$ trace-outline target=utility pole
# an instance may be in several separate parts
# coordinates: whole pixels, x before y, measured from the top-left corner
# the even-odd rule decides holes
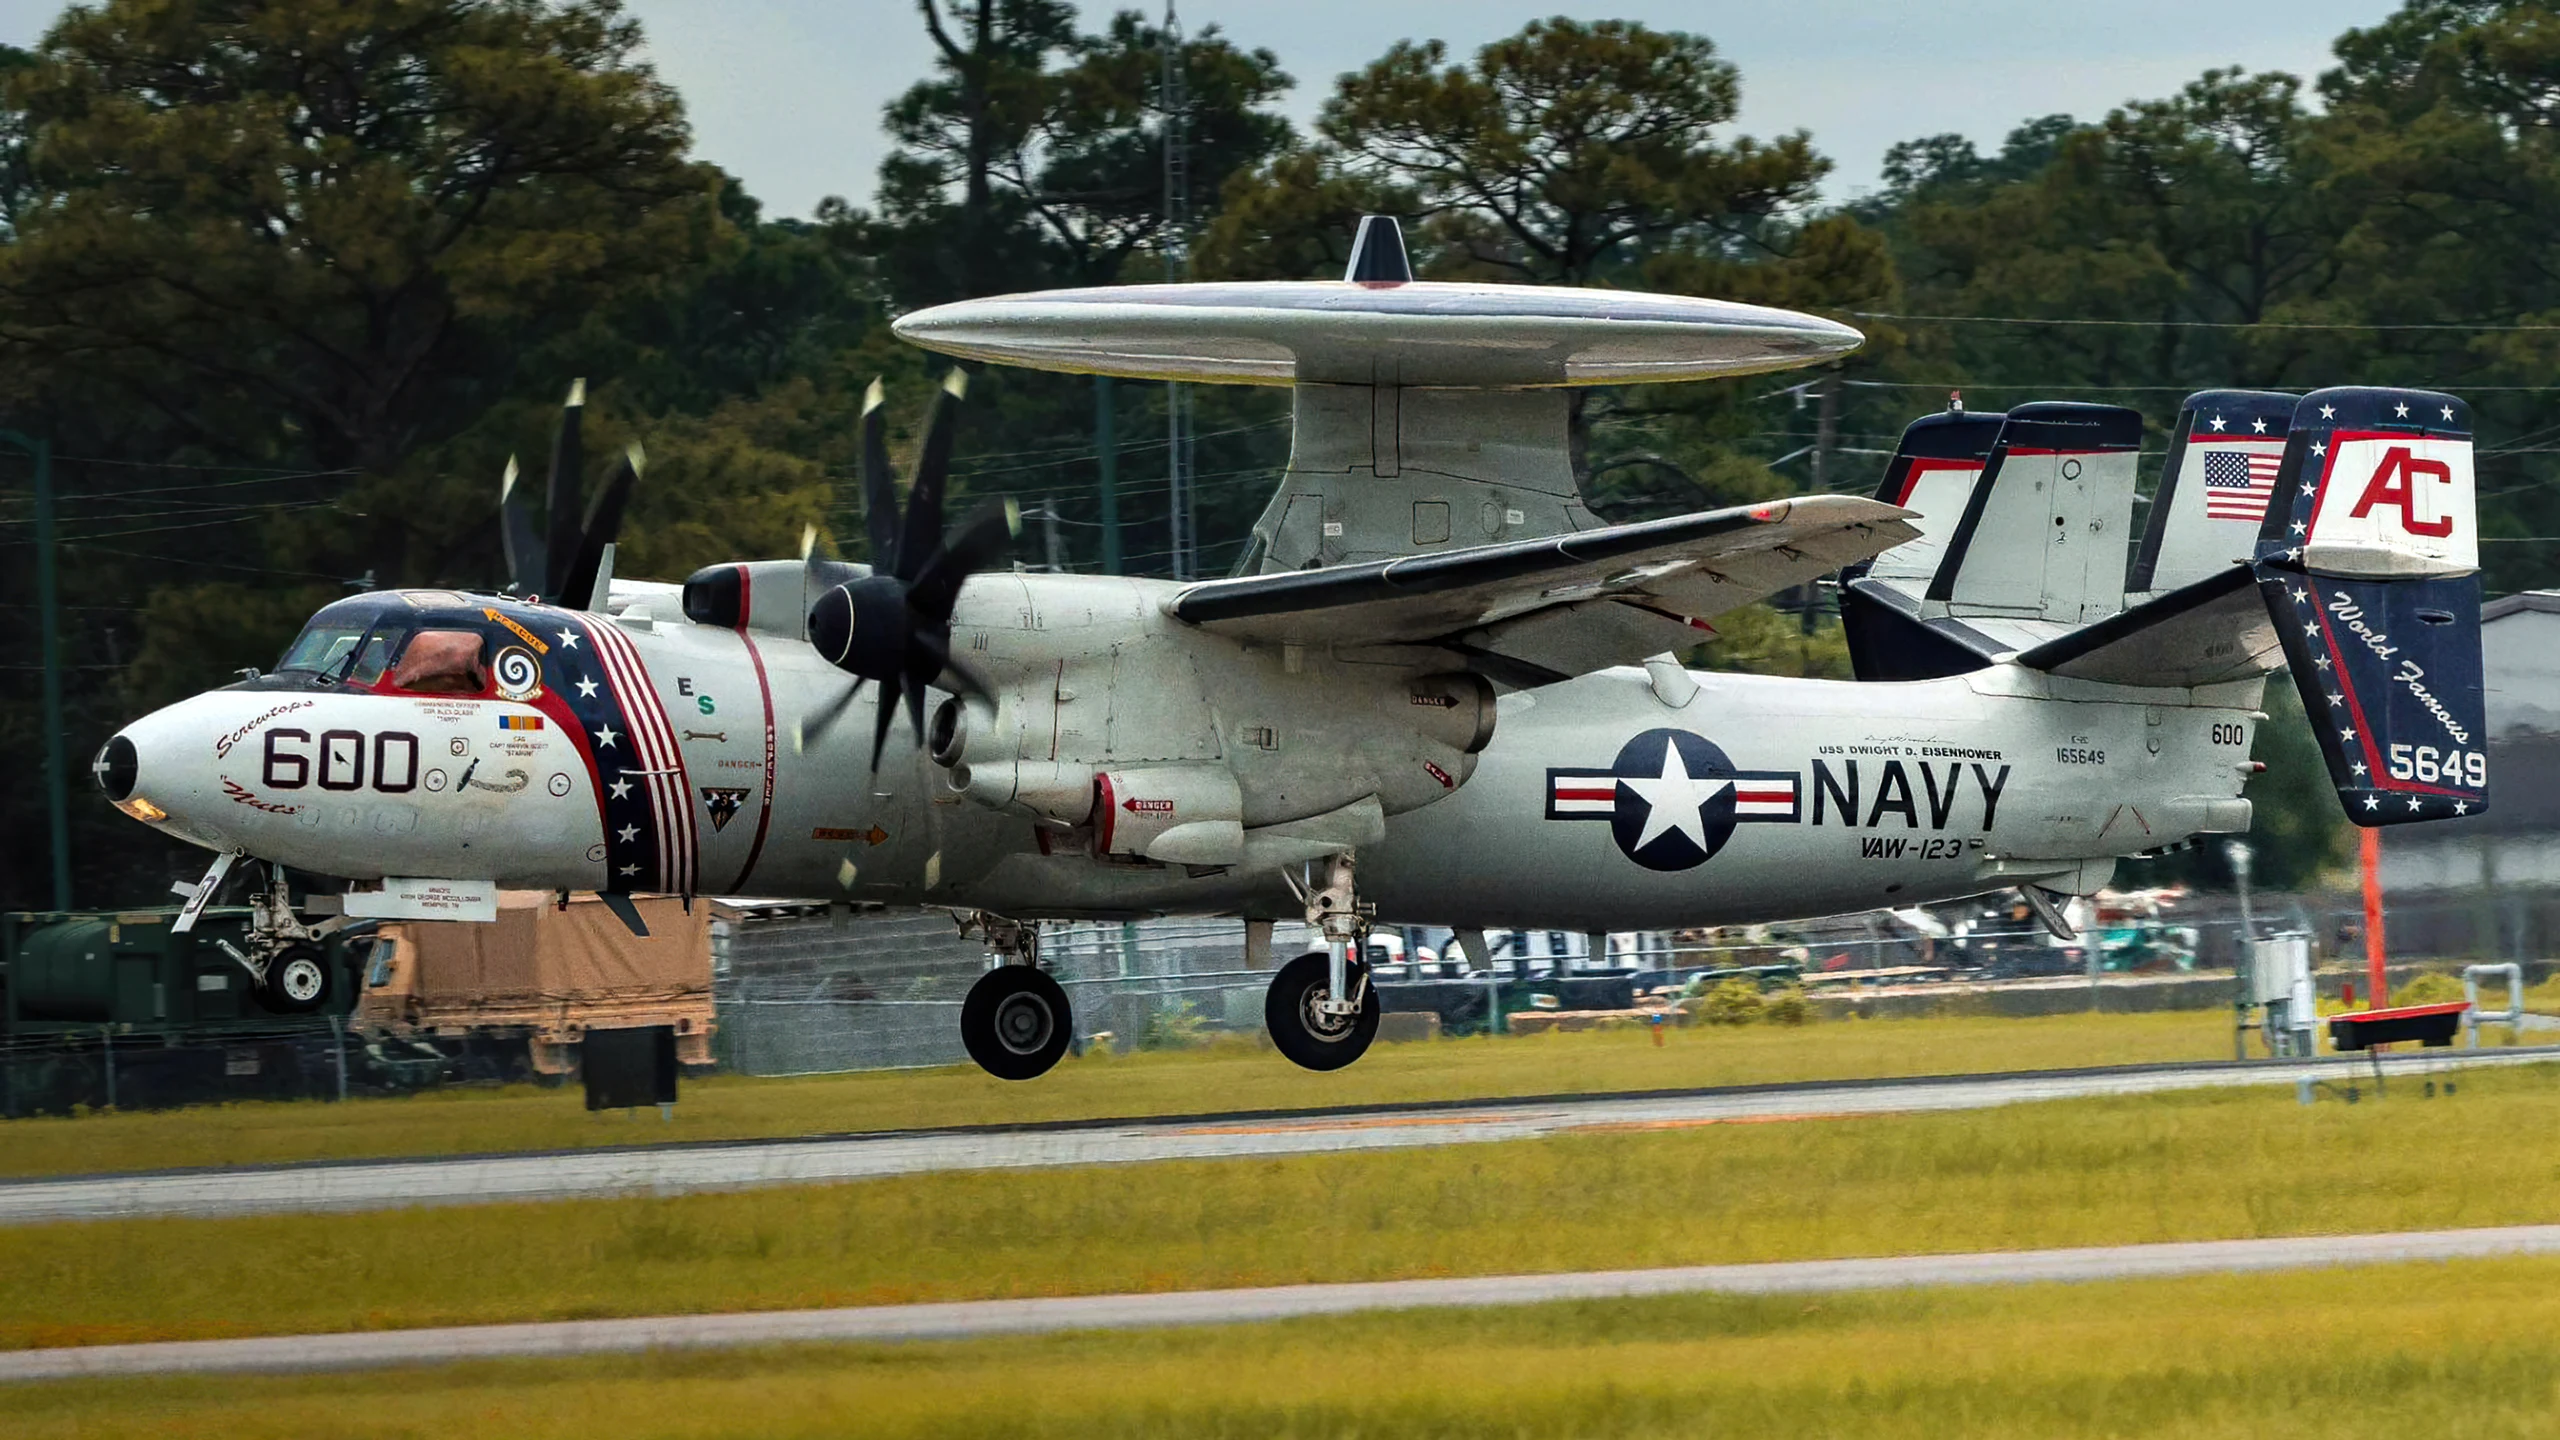
[[[1040,505],[1046,566],[1050,573],[1063,573],[1065,569],[1058,519],[1054,497],[1045,497]]]
[[[1817,493],[1828,493],[1833,474],[1832,461],[1837,449],[1840,378],[1836,368],[1825,372],[1817,382],[1817,430],[1810,468],[1812,490]],[[1809,581],[1801,589],[1803,603],[1800,613],[1800,635],[1809,637],[1816,634],[1820,591],[1816,583]]]
[[[49,836],[52,853],[53,908],[70,910],[72,895],[67,817],[67,771],[61,671],[54,497],[49,442],[12,431],[0,430],[0,444],[23,451],[34,461],[35,530],[42,679],[41,697],[45,744]]]
[[[1105,574],[1117,576],[1123,572],[1119,506],[1117,488],[1116,401],[1113,376],[1099,375],[1095,376],[1095,424],[1098,458],[1099,521],[1101,528],[1102,569]]]
[[[1163,30],[1160,105],[1162,115],[1164,175],[1163,252],[1167,284],[1187,280],[1187,249],[1190,220],[1188,161],[1188,105],[1183,34],[1173,0],[1168,0]],[[1168,524],[1174,579],[1194,579],[1197,560],[1196,515],[1190,397],[1182,383],[1172,382],[1167,388],[1168,492]]]

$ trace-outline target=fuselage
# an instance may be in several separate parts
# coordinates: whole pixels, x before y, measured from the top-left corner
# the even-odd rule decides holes
[[[627,610],[620,619],[449,591],[366,596],[322,612],[279,674],[194,698],[135,722],[100,757],[100,775],[125,810],[195,843],[348,880],[428,876],[525,888],[747,894],[978,908],[1017,918],[1195,913],[1295,916],[1298,908],[1277,870],[1098,858],[1072,834],[979,804],[898,729],[874,774],[858,720],[798,748],[793,726],[854,684],[800,643]],[[1387,816],[1384,841],[1360,850],[1362,886],[1386,919],[1454,925],[1616,929],[1730,923],[1953,898],[2030,879],[2093,888],[2112,861],[2202,832],[2243,829],[2259,681],[2196,690],[2101,687],[1996,665],[1952,680],[1868,684],[1619,668],[1503,697],[1491,742],[1440,799]],[[424,634],[478,662],[433,670]]]

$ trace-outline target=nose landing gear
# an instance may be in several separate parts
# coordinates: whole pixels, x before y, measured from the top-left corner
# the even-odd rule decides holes
[[[1353,856],[1347,851],[1329,861],[1324,887],[1300,890],[1309,925],[1322,933],[1326,948],[1299,956],[1280,969],[1266,995],[1265,1024],[1276,1048],[1291,1061],[1309,1070],[1330,1071],[1348,1066],[1363,1055],[1377,1032],[1381,1008],[1365,956],[1365,935],[1375,907],[1357,900]]]
[[[338,982],[324,946],[329,937],[350,926],[348,917],[333,917],[316,926],[305,924],[293,907],[283,867],[266,864],[264,888],[247,898],[252,909],[250,930],[241,946],[224,939],[216,944],[249,974],[256,993],[269,1010],[285,1014],[312,1014],[327,1008]],[[172,928],[179,934],[191,930],[236,864],[247,857],[238,852],[219,853],[198,885],[175,887],[188,901]]]
[[[1048,1072],[1064,1054],[1073,1035],[1072,1007],[1062,986],[1039,966],[1037,925],[981,915],[966,923],[980,928],[1004,961],[982,975],[963,1002],[960,1020],[962,1040],[972,1059],[991,1075],[1007,1080],[1028,1080]]]

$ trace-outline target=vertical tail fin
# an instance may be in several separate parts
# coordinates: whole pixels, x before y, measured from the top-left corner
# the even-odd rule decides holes
[[[2068,402],[2034,402],[2011,410],[1925,595],[1943,614],[2043,620],[2080,625],[2122,610],[2128,533],[2143,424],[2139,412],[2119,407]]]
[[[1918,599],[1943,560],[1947,542],[1962,517],[2006,418],[2002,412],[1949,411],[1920,417],[1906,427],[1873,498],[1917,512],[1911,521],[1920,535],[1842,573],[1841,616],[1854,671],[1861,680],[1923,679],[1969,671],[1984,663],[1980,656],[1943,636],[1918,618]]]
[[[2168,456],[2128,580],[2130,592],[2170,591],[2250,559],[2273,491],[2297,397],[2289,393],[2243,390],[2206,390],[2187,396],[2173,429]]]
[[[1960,520],[2006,418],[2003,412],[1950,411],[1921,416],[1906,427],[1873,498],[1918,512],[1911,522],[1921,534],[1880,554],[1862,573],[1877,580],[1899,582],[1914,595],[1924,588],[1943,557],[1948,540]]]
[[[2348,818],[2367,827],[2484,812],[2488,801],[2476,518],[2470,417],[2462,401],[2432,391],[2342,386],[2305,395],[2293,407],[2284,455],[2256,548],[2256,574]]]

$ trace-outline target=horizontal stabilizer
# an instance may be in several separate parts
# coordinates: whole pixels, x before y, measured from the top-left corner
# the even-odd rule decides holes
[[[1900,509],[1859,497],[1820,495],[1505,544],[1363,564],[1202,582],[1177,591],[1165,608],[1177,619],[1231,637],[1281,644],[1449,644],[1474,653],[1496,676],[1517,684],[1564,678],[1696,644],[1712,617],[1875,555],[1913,534]]]
[[[2284,664],[2275,624],[2259,597],[2253,571],[2236,563],[2209,577],[2156,596],[2141,605],[2017,654],[2016,664],[2068,678],[2115,685],[2185,687],[2213,684],[2265,675]]]
[[[2305,395],[2295,407],[2276,493],[2260,535],[2256,574],[2348,818],[2367,827],[2484,812],[2489,798],[2470,420],[2462,401],[2432,391],[2341,387]]]

